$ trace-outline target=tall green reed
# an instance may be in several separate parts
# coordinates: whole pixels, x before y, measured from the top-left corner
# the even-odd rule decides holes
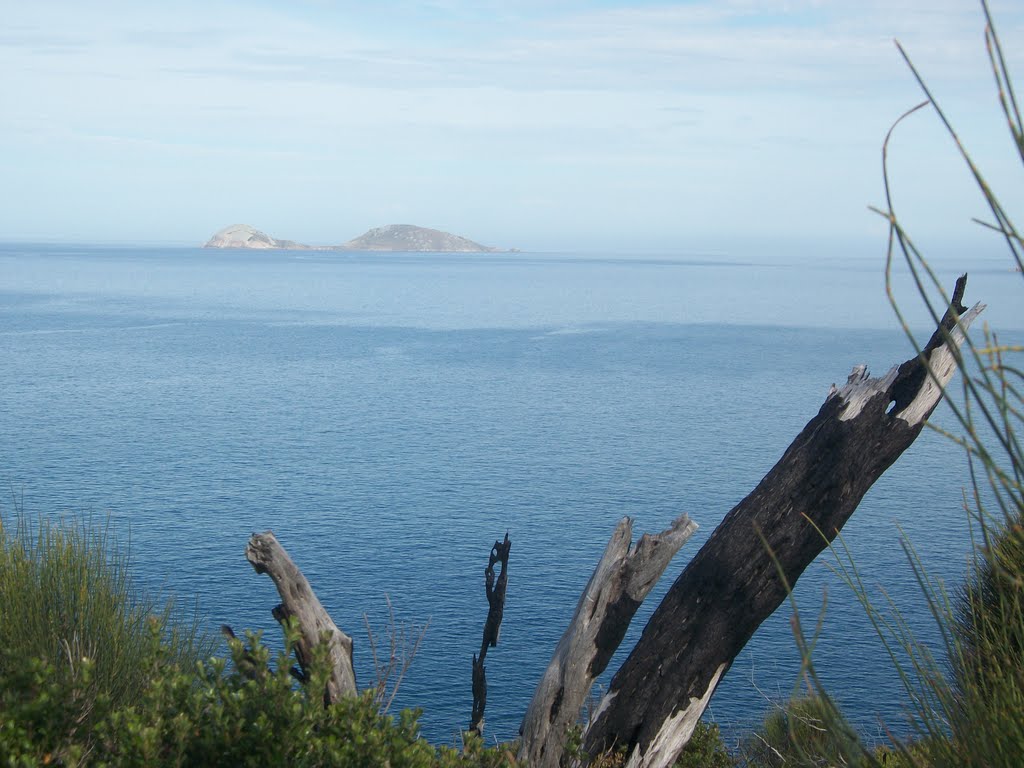
[[[941,639],[937,649],[919,640],[894,602],[887,597],[878,606],[841,538],[833,547],[835,573],[854,591],[893,662],[909,702],[910,740],[893,739],[892,748],[874,753],[863,749],[849,764],[927,766],[1018,766],[1024,754],[1024,454],[1019,437],[1024,411],[1024,366],[1020,363],[1024,345],[1003,343],[987,325],[979,342],[969,337],[955,354],[962,373],[958,392],[948,392],[945,401],[955,417],[955,428],[941,432],[965,450],[968,467],[962,505],[970,519],[974,546],[963,586],[951,592],[934,578],[905,536],[902,544]],[[1005,242],[1011,257],[1006,279],[1019,279],[1013,272],[1024,273],[1024,239],[903,47],[898,48],[927,99],[898,119],[883,144],[883,170],[887,210],[875,210],[889,222],[885,288],[898,320],[925,364],[925,348],[908,326],[893,287],[893,266],[900,261],[908,267],[917,293],[937,326],[950,298],[926,258],[904,228],[894,205],[888,165],[889,142],[894,130],[910,115],[929,106],[948,132],[978,186],[993,219],[977,223]],[[988,6],[983,0],[984,39],[1000,105],[1019,160],[1024,164],[1024,123],[1005,55]],[[812,655],[818,629],[808,638],[794,604],[794,632],[804,660],[803,677],[819,700],[827,728],[846,738],[847,726],[814,669]]]
[[[166,642],[171,659],[189,668],[213,649],[212,643],[200,630],[195,617],[179,611],[171,600],[161,601],[149,597],[134,586],[128,573],[129,557],[126,549],[115,544],[107,527],[80,520],[51,521],[42,517],[34,522],[17,508],[13,529],[0,517],[0,666],[0,675],[34,658],[51,662],[57,674],[69,681],[77,677],[84,660],[88,660],[91,684],[115,705],[136,695],[145,681],[148,655],[153,652],[152,635],[154,625]]]

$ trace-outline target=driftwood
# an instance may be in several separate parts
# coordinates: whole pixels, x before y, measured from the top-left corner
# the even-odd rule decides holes
[[[487,689],[484,662],[489,647],[497,647],[504,608],[508,577],[507,573],[511,542],[506,531],[503,542],[496,540],[490,552],[488,565],[485,571],[485,590],[489,608],[483,631],[479,654],[473,656],[472,679],[473,704],[469,731],[481,736],[484,725],[484,713],[486,705]],[[501,570],[495,581],[494,565],[501,563]]]
[[[959,347],[965,329],[984,307],[979,304],[962,316],[956,328],[956,317],[967,310],[961,303],[967,275],[958,279],[951,306],[925,350],[928,367],[916,356],[879,378],[869,378],[865,367],[858,365],[842,390],[833,388],[822,407],[751,494],[732,509],[670,589],[648,623],[636,647],[614,677],[584,737],[584,751],[593,756],[613,747],[627,749],[627,768],[660,768],[670,765],[684,746],[724,674],[756,629],[786,599],[786,584],[793,585],[807,566],[839,532],[868,489],[917,437],[957,368],[946,338]]]
[[[357,692],[355,675],[352,663],[352,639],[337,627],[314,593],[307,580],[270,531],[262,534],[252,534],[246,549],[246,557],[257,573],[267,573],[274,582],[283,603],[272,609],[273,617],[283,624],[287,619],[294,619],[300,632],[300,637],[295,651],[304,677],[308,677],[313,648],[322,641],[327,642],[332,671],[324,696],[326,706],[345,696],[354,696]]]
[[[567,629],[563,635],[527,709],[521,729],[519,760],[533,768],[558,768],[569,729],[577,722],[583,705],[596,677],[604,671],[623,638],[634,615],[644,599],[659,579],[673,557],[698,527],[685,515],[680,515],[668,529],[656,535],[644,534],[635,547],[631,547],[633,522],[627,517],[620,521],[582,595]]]

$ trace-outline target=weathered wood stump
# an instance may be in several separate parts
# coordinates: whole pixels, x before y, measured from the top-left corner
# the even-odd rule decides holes
[[[307,678],[314,647],[321,642],[327,643],[332,672],[324,696],[326,706],[344,696],[353,696],[357,694],[356,679],[352,663],[353,642],[351,638],[337,627],[313,591],[307,580],[272,533],[268,531],[262,534],[252,534],[246,549],[246,557],[257,573],[266,573],[271,577],[282,600],[281,604],[272,609],[273,616],[282,624],[289,619],[294,619],[300,632],[296,655],[303,672]]]
[[[519,759],[534,768],[558,768],[569,730],[579,719],[581,709],[597,677],[604,671],[621,642],[637,609],[659,579],[673,557],[698,527],[685,515],[680,515],[668,529],[656,535],[644,534],[636,545],[632,547],[632,522],[627,516],[618,524],[579,601],[568,627],[563,635],[527,709],[521,728]]]
[[[952,347],[960,347],[967,327],[984,308],[980,303],[968,311],[961,303],[967,275],[958,279],[951,304],[923,353],[893,368],[882,378],[869,378],[865,366],[857,366],[842,389],[833,388],[823,405],[753,492],[733,508],[677,579],[647,625],[637,645],[614,677],[585,735],[584,750],[592,756],[613,748],[627,748],[627,768],[662,768],[670,766],[685,745],[723,675],[757,628],[787,597],[786,583],[793,585],[813,559],[835,538],[870,487],[917,437],[958,367]]]

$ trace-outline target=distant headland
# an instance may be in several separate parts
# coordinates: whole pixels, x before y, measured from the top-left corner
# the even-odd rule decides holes
[[[289,240],[277,239],[246,224],[236,224],[224,228],[216,233],[204,244],[203,248],[242,249],[271,249],[337,251],[437,252],[468,252],[484,253],[511,252],[503,249],[482,245],[466,238],[442,231],[411,225],[389,225],[370,229],[362,235],[340,245],[324,246],[312,246]]]

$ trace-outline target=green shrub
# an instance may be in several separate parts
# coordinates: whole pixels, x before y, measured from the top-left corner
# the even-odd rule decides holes
[[[929,758],[930,751],[929,740],[925,739],[919,742],[915,742],[897,747],[886,745],[877,747],[871,757],[872,762],[880,768],[921,768],[935,764]]]
[[[192,664],[213,647],[198,630],[195,622],[180,621],[171,602],[159,606],[134,589],[127,573],[127,554],[111,545],[105,530],[93,528],[82,522],[56,524],[41,519],[32,531],[22,514],[14,531],[6,529],[0,518],[0,673],[10,675],[33,660],[46,665],[48,675],[57,677],[55,683],[83,686],[83,668],[88,670],[89,698],[106,697],[115,705],[136,695],[145,681],[146,658],[151,649],[150,625],[154,624],[167,643],[168,653],[184,664]]]
[[[252,766],[389,765],[395,768],[431,765],[435,753],[419,736],[414,712],[404,712],[397,721],[380,715],[371,695],[342,700],[325,709],[322,698],[328,677],[328,662],[323,655],[314,661],[308,684],[298,687],[290,674],[290,649],[279,655],[275,671],[268,664],[270,653],[253,635],[245,642],[232,642],[232,665],[224,659],[212,659],[186,671],[155,654],[147,688],[137,702],[112,712],[97,728],[96,760],[112,766],[192,766],[197,765]]]
[[[92,663],[86,660],[76,667],[73,675],[65,670],[59,674],[51,662],[35,658],[10,658],[10,654],[0,649],[0,733],[0,763],[7,766],[30,766],[56,764],[77,765],[88,750],[92,723],[106,711],[107,698],[96,694],[96,687],[91,684]]]
[[[810,768],[820,766],[836,766],[861,765],[863,758],[864,750],[855,732],[831,701],[819,695],[806,695],[791,699],[785,706],[778,707],[769,712],[755,732],[744,738],[740,748],[743,764],[750,766],[777,768]]]
[[[1024,526],[1019,519],[1011,525],[996,531],[989,545],[983,548],[965,585],[956,595],[956,632],[962,651],[955,674],[955,682],[960,696],[968,696],[976,686],[988,687],[1013,683],[1020,693],[1024,694],[1019,675],[1007,675],[1008,671],[1024,671]]]
[[[392,768],[499,768],[515,763],[511,749],[485,747],[481,739],[467,739],[462,750],[436,749],[420,737],[416,711],[403,711],[396,719],[381,714],[372,692],[323,707],[329,663],[324,651],[313,660],[307,683],[298,686],[291,673],[296,632],[286,632],[286,647],[271,666],[270,653],[257,636],[231,641],[231,658],[200,659],[209,645],[193,625],[176,622],[171,604],[157,608],[131,589],[125,553],[110,547],[105,533],[82,524],[56,525],[43,520],[34,534],[24,525],[11,532],[0,527],[0,766],[68,765],[127,766],[388,766]]]
[[[698,722],[691,737],[673,766],[677,768],[732,768],[734,763],[723,741],[717,724],[708,724],[702,720]]]
[[[1024,754],[1024,596],[1024,527],[1018,522],[996,531],[980,554],[970,579],[956,597],[956,651],[949,694],[952,736],[947,764],[977,765],[1012,764]]]
[[[390,768],[497,768],[515,764],[510,750],[484,747],[481,739],[468,739],[463,750],[436,749],[419,735],[416,710],[405,710],[396,718],[381,714],[371,692],[324,707],[323,698],[330,663],[322,651],[312,661],[308,681],[300,687],[289,673],[296,634],[290,631],[286,648],[271,667],[270,654],[255,635],[231,643],[231,659],[212,658],[189,669],[179,666],[169,645],[162,644],[159,623],[153,620],[149,626],[149,646],[141,671],[145,681],[135,697],[116,706],[91,683],[92,663],[85,659],[71,676],[47,660],[4,666],[0,679],[0,757],[5,765],[29,766],[53,764],[109,766],[113,768],[164,768],[188,766],[386,766]]]

